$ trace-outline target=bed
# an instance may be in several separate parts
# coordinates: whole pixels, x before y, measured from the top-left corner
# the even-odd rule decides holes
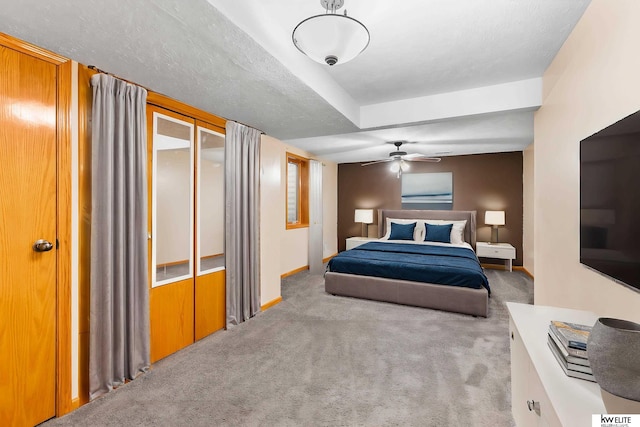
[[[325,276],[325,289],[329,294],[382,301],[487,317],[490,293],[490,287],[474,251],[476,240],[476,211],[387,210],[379,210],[378,215],[379,236],[389,236],[388,225],[392,219],[399,223],[404,220],[421,222],[454,221],[466,221],[462,235],[463,242],[457,241],[455,245],[420,243],[412,241],[374,241],[341,253],[329,262]]]

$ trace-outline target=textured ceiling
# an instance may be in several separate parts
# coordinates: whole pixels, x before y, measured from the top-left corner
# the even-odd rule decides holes
[[[273,57],[266,53],[262,47],[233,24],[205,0],[174,1],[170,0],[64,0],[58,1],[21,0],[3,2],[0,18],[0,31],[30,42],[88,65],[93,65],[156,91],[223,117],[241,121],[281,139],[322,134],[329,128],[335,133],[356,130],[355,126]]]
[[[369,46],[358,58],[345,64],[322,68],[361,105],[479,87],[520,80],[541,76],[587,6],[590,0],[404,0],[395,2],[378,0],[345,0],[344,7],[337,12],[348,10],[348,15],[360,21],[368,27],[371,37]],[[255,38],[262,43],[271,38],[283,48],[301,56],[291,42],[291,32],[300,21],[310,16],[325,13],[318,0],[248,1],[208,0],[228,15],[232,8],[240,12],[232,18],[240,27],[254,15],[265,25],[252,29]]]
[[[308,84],[347,116],[350,110],[344,106],[346,97],[360,110],[361,116],[352,118],[358,124],[366,106],[394,101],[408,101],[402,106],[409,113],[415,106],[410,99],[540,78],[589,4],[590,0],[405,0],[397,2],[374,0],[345,0],[344,10],[367,26],[371,35],[370,45],[362,54],[350,62],[332,67],[316,64],[297,51],[291,42],[291,30],[302,20],[313,15],[324,13],[319,0],[232,2],[224,0],[208,0]],[[286,142],[339,163],[365,161],[386,156],[388,151],[383,141],[404,140],[417,141],[413,148],[427,154],[443,151],[453,155],[522,150],[533,141],[533,109],[528,105],[513,105],[512,110],[490,111],[486,113],[451,115],[445,122],[426,119],[404,125],[400,122],[383,125],[389,129],[367,130],[338,134],[330,129],[314,138],[289,138]],[[335,93],[328,88],[332,83],[337,88]],[[432,133],[436,129],[439,135],[436,140]],[[473,134],[479,126],[482,134]]]
[[[447,93],[540,77],[588,5],[590,0],[405,0],[398,2],[375,0],[345,0],[349,15],[361,20],[371,31],[371,44],[364,53],[351,62],[330,68],[313,62],[296,50],[291,41],[291,31],[301,19],[323,12],[319,0],[137,0],[62,0],[58,1],[24,0],[3,2],[0,30],[88,65],[93,65],[146,87],[225,118],[240,121],[314,153],[340,162],[369,160],[389,152],[383,140],[404,139],[421,142],[413,147],[424,152],[447,151],[456,154],[521,150],[533,140],[531,103],[468,113],[454,111],[444,119],[423,118],[380,125],[388,129],[359,129],[369,104],[402,101],[421,96]],[[433,98],[436,111],[443,98]]]

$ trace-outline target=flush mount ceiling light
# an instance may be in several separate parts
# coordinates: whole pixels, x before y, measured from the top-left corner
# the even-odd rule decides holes
[[[348,16],[346,9],[343,15],[335,13],[344,5],[344,0],[320,0],[321,4],[325,10],[325,14],[313,16],[304,20],[297,25],[292,34],[293,43],[300,51],[316,62],[325,63],[331,66],[348,62],[353,59],[366,49],[370,40],[369,32],[365,26],[357,20]]]

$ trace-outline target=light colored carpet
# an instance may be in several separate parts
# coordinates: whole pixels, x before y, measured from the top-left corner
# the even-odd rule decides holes
[[[488,319],[438,311],[328,295],[324,291],[323,278],[303,272],[282,281],[283,302],[238,327],[212,335],[157,363],[148,374],[64,417],[45,423],[46,427],[61,426],[316,426],[511,426],[508,316],[504,301],[532,303],[533,283],[524,273],[486,270],[493,292]]]

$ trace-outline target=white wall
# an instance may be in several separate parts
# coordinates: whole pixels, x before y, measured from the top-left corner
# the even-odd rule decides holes
[[[280,266],[280,270],[281,274],[288,273],[303,267],[308,266],[308,248],[309,230],[307,227],[301,228],[286,230],[281,234],[282,252],[282,256]]]
[[[190,231],[191,175],[190,154],[188,150],[160,150],[157,154],[158,171],[157,182],[157,254],[157,264],[162,264],[188,260],[190,255],[191,235]],[[199,169],[202,181],[200,192],[200,221],[201,255],[206,256],[224,253],[224,167],[213,161],[202,158]]]
[[[534,150],[535,144],[531,143],[523,152],[523,244],[523,266],[532,276],[534,273]]]
[[[323,162],[323,253],[323,258],[325,259],[338,253],[337,228],[337,191],[338,169],[337,163],[329,162]]]
[[[308,228],[299,228],[286,230],[285,218],[283,216],[280,221],[282,233],[280,237],[282,244],[282,254],[280,266],[282,275],[308,265],[308,241],[309,235]],[[279,146],[280,150],[279,154],[282,180],[281,185],[281,191],[286,194],[286,168],[287,164],[286,157],[287,152],[303,157],[309,158],[309,154],[305,151],[291,146],[286,145],[281,141]],[[323,198],[324,196],[324,188],[323,190]],[[323,224],[325,220],[323,217]]]
[[[593,0],[544,75],[543,106],[535,113],[534,218],[535,256],[535,304],[560,306],[590,310],[601,316],[610,316],[640,322],[640,293],[629,289],[582,266],[579,261],[579,141],[603,128],[640,109],[640,58],[638,54],[640,2],[636,0]]]
[[[199,204],[200,232],[199,230],[201,256],[218,255],[224,252],[224,164],[202,158],[199,167],[201,183],[200,188],[200,206]]]
[[[191,244],[191,208],[191,155],[189,149],[183,150],[161,150],[157,152],[157,173],[156,182],[157,188],[156,213],[157,217],[156,232],[156,264],[161,265],[167,263],[189,260]]]
[[[260,164],[260,195],[261,199],[260,224],[261,302],[261,306],[281,296],[281,268],[280,263],[282,246],[280,240],[284,227],[284,219],[286,214],[285,203],[285,194],[281,190],[284,176],[281,172],[281,143],[277,140],[264,134],[261,139]]]
[[[281,275],[303,267],[308,266],[308,228],[286,229],[286,152],[308,158],[312,158],[307,152],[287,145],[272,137],[263,134],[261,144],[261,180],[260,184],[261,198],[261,304],[265,304],[281,296],[280,289],[280,279]],[[330,162],[323,162],[323,237],[324,241],[323,256],[327,257],[337,253],[337,164]]]

